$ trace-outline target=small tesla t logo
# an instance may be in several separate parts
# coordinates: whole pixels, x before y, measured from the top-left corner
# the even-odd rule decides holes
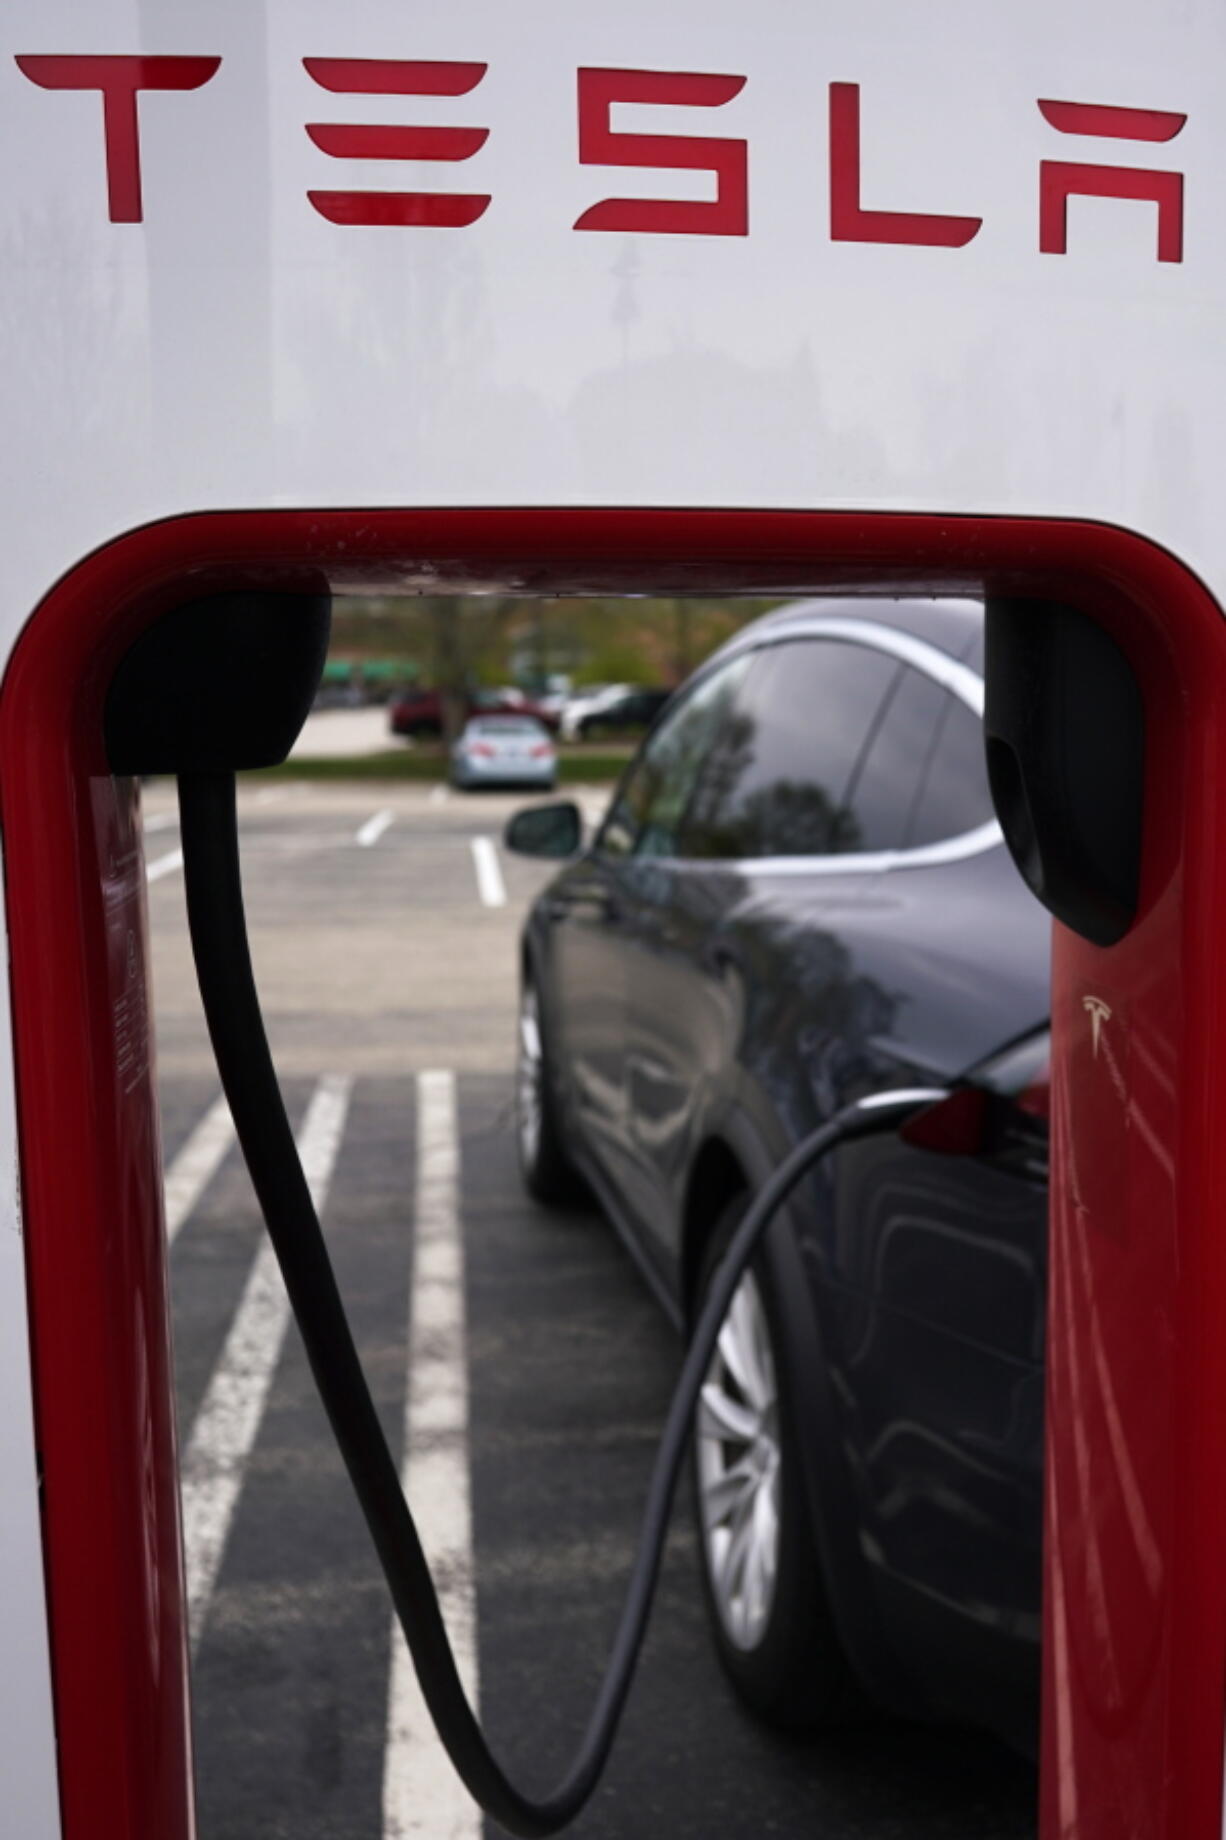
[[[1098,1055],[1101,1031],[1103,1023],[1111,1018],[1112,1010],[1104,1000],[1095,996],[1089,995],[1082,998],[1084,1008],[1091,1019],[1093,1052],[1096,1059]]]

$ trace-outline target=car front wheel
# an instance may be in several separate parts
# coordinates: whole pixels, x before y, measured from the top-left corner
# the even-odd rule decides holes
[[[549,1062],[540,1002],[535,982],[526,975],[521,988],[515,1093],[516,1140],[522,1178],[530,1195],[548,1205],[561,1206],[581,1198],[581,1183],[563,1148],[552,1068]]]
[[[733,1296],[703,1386],[693,1447],[694,1490],[702,1575],[717,1653],[738,1694],[758,1716],[777,1726],[792,1728],[838,1723],[859,1707],[859,1696],[831,1620],[806,1502],[786,1354],[763,1260],[746,1269]],[[701,1276],[704,1297],[748,1201],[739,1196],[725,1211],[710,1241]]]

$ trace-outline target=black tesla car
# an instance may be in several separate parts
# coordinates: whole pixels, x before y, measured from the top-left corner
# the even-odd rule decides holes
[[[573,804],[533,808],[511,820],[510,847],[570,859],[534,903],[523,934],[518,1118],[521,1163],[528,1189],[546,1203],[591,1186],[676,1322],[686,1324],[749,1197],[795,1142],[845,1103],[891,1087],[951,1087],[954,1097],[906,1126],[844,1148],[819,1168],[776,1225],[733,1301],[709,1375],[695,1440],[695,1493],[705,1585],[718,1652],[742,1695],[763,1715],[788,1724],[835,1718],[868,1699],[905,1712],[983,1722],[1027,1750],[1035,1745],[1038,1673],[1045,1279],[1049,920],[1022,885],[995,824],[982,757],[982,610],[970,601],[871,600],[795,603],[744,629],[676,695],[644,742],[590,843]]]

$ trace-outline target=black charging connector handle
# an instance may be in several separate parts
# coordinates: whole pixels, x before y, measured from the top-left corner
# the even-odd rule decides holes
[[[138,636],[118,665],[108,691],[104,719],[105,741],[111,771],[118,774],[175,774],[187,770],[249,771],[278,765],[286,758],[310,711],[323,671],[330,633],[331,599],[327,592],[250,590],[202,596],[170,608]]]
[[[1146,726],[1142,689],[1124,651],[1099,623],[1073,605],[992,595],[987,600],[984,727],[989,783],[1007,846],[1027,886],[1058,920],[1097,946],[1113,946],[1131,929],[1139,907],[1143,821]]]
[[[431,1716],[457,1772],[484,1811],[515,1835],[545,1837],[570,1823],[589,1799],[607,1762],[647,1626],[673,1499],[701,1389],[732,1296],[770,1221],[811,1167],[839,1145],[886,1128],[946,1095],[940,1090],[920,1089],[880,1094],[844,1109],[796,1147],[762,1187],[743,1219],[711,1284],[676,1386],[650,1480],[639,1542],[606,1671],[576,1756],[557,1787],[542,1798],[529,1797],[512,1783],[491,1750],[464,1693],[422,1545],[366,1383],[288,1119],[266,1036],[250,956],[243,907],[234,778],[228,771],[180,773],[181,832],[189,926],[203,1005],[225,1093],[318,1389],[380,1560]]]

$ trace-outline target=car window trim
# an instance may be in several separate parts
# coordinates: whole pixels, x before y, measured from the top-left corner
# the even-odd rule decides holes
[[[967,859],[1004,843],[999,823],[994,819],[967,832],[926,846],[873,852],[845,852],[822,855],[733,858],[722,859],[666,858],[670,868],[762,875],[798,875],[862,873],[871,874],[897,869],[926,867]]]
[[[837,639],[859,643],[910,664],[951,692],[982,718],[984,703],[984,683],[976,672],[929,642],[878,622],[841,617],[804,620],[749,642],[743,649],[756,651],[779,645],[794,639]],[[739,654],[738,649],[721,654],[727,659]],[[720,661],[718,654],[711,665]]]

